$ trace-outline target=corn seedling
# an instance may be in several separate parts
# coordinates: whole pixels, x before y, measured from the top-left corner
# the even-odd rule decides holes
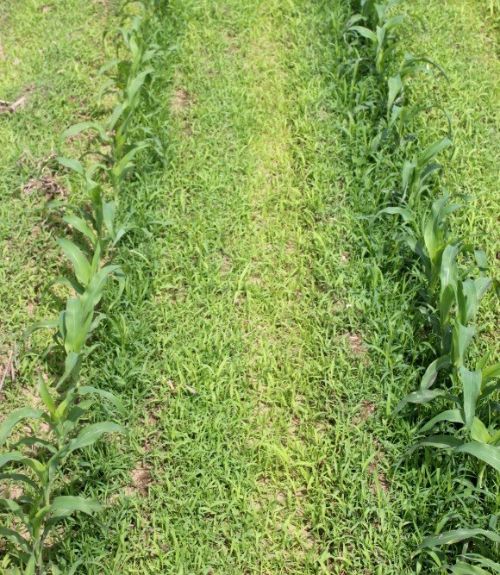
[[[96,164],[93,169],[104,172],[117,193],[124,180],[134,167],[134,160],[138,153],[146,148],[150,144],[145,140],[136,140],[129,142],[130,125],[139,104],[141,91],[153,71],[151,63],[158,53],[158,48],[148,42],[147,27],[150,21],[145,7],[145,15],[132,17],[129,27],[120,27],[118,37],[129,55],[125,58],[114,58],[100,72],[109,76],[105,91],[118,94],[118,102],[106,124],[93,121],[79,123],[72,126],[62,135],[66,138],[73,137],[83,132],[92,131],[96,132],[102,146],[110,149],[109,153],[103,155],[104,164]],[[128,4],[140,4],[144,7],[144,3],[133,2]]]
[[[389,12],[392,6],[397,3],[392,2],[381,4],[368,0],[365,2],[361,2],[359,7],[360,11],[352,16],[346,26],[346,34],[359,40],[362,39],[368,41],[370,48],[369,58],[373,63],[375,73],[382,77],[386,77],[390,64],[390,58],[394,51],[396,44],[396,30],[401,26],[406,18],[402,15],[389,16]]]
[[[445,450],[456,455],[469,455],[476,464],[478,486],[482,488],[486,471],[500,473],[500,432],[491,413],[495,410],[491,396],[499,391],[500,365],[488,365],[485,357],[473,370],[467,367],[469,350],[476,332],[475,320],[481,299],[493,282],[483,274],[487,267],[484,253],[476,249],[476,259],[481,275],[475,278],[463,273],[459,264],[466,251],[463,240],[452,238],[450,215],[459,207],[446,195],[433,202],[430,209],[425,206],[438,181],[435,177],[442,169],[437,157],[452,146],[450,121],[443,109],[448,122],[448,136],[440,139],[404,162],[401,179],[401,192],[395,205],[381,209],[379,213],[401,216],[400,240],[409,247],[418,259],[424,273],[417,276],[426,278],[426,303],[430,319],[440,342],[434,359],[423,374],[419,389],[402,398],[395,410],[396,414],[410,404],[428,404],[435,401],[446,407],[421,425],[419,431],[423,436],[408,452],[422,448]],[[375,134],[371,142],[371,152],[383,151],[381,143],[394,143],[398,146],[405,141],[417,141],[416,136],[406,134],[419,111],[442,107],[437,104],[431,106],[409,105],[407,79],[416,73],[433,68],[446,77],[444,71],[429,59],[406,56],[397,73],[390,74],[397,37],[396,31],[403,21],[401,16],[388,17],[388,11],[394,3],[380,4],[370,0],[360,0],[354,9],[355,13],[346,25],[346,36],[359,56],[354,70],[353,91],[357,90],[355,82],[360,62],[367,59],[372,63],[366,71],[377,79],[371,93],[364,94],[365,101],[376,100],[381,102],[378,125],[374,122]],[[488,549],[481,541],[498,546],[500,540],[493,524],[489,530],[464,528],[425,538],[419,550],[428,554],[440,568],[453,574],[499,573],[500,566],[486,556]],[[442,547],[463,543],[462,553],[450,564]],[[486,553],[469,552],[468,547],[474,541],[474,549]]]
[[[61,573],[48,557],[46,546],[58,525],[78,513],[92,514],[102,508],[97,502],[78,495],[64,495],[62,488],[66,460],[81,449],[91,446],[105,434],[123,432],[123,427],[111,421],[89,423],[93,405],[104,400],[116,408],[121,408],[119,400],[105,390],[81,384],[79,375],[82,361],[93,349],[87,345],[104,314],[97,310],[110,277],[123,281],[120,268],[107,262],[109,251],[127,231],[127,226],[117,225],[116,206],[124,179],[134,165],[134,157],[147,145],[143,142],[129,144],[128,138],[134,113],[138,106],[141,90],[152,69],[149,64],[156,52],[154,48],[147,45],[144,27],[149,20],[147,11],[142,18],[134,17],[130,29],[121,28],[120,32],[131,58],[114,63],[118,74],[113,78],[120,99],[107,123],[87,122],[71,126],[64,135],[70,137],[88,130],[96,131],[101,145],[111,149],[107,154],[99,153],[104,160],[86,167],[81,160],[61,157],[59,163],[79,176],[90,202],[90,209],[68,208],[63,219],[81,237],[79,242],[60,237],[58,244],[71,265],[73,271],[68,277],[56,280],[66,285],[72,292],[58,318],[42,322],[32,329],[46,328],[53,331],[54,345],[63,357],[57,377],[52,381],[41,378],[38,385],[39,406],[16,409],[0,424],[0,446],[9,448],[0,454],[0,480],[16,485],[19,495],[0,499],[0,513],[10,517],[10,521],[0,528],[0,535],[10,544],[7,567],[10,574],[43,575],[49,569],[54,573]],[[107,181],[111,181],[115,198],[107,201],[104,186]],[[152,1],[140,3],[145,11],[156,4]],[[70,573],[76,572],[77,564],[71,568]],[[23,432],[17,431],[22,423]]]
[[[471,528],[457,529],[426,537],[418,549],[427,553],[432,559],[435,565],[452,575],[489,575],[500,572],[500,564],[476,552],[469,551],[470,544],[479,545],[486,551],[493,546],[498,548],[500,541],[500,537],[495,529],[495,521],[492,521],[491,529]],[[446,555],[439,549],[452,545],[461,544],[464,548],[454,564],[448,563]]]

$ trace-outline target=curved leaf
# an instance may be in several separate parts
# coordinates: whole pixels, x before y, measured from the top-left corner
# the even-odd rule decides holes
[[[395,206],[391,206],[380,210],[377,214],[377,216],[383,214],[396,215],[400,215],[406,223],[413,221],[414,215],[412,211],[408,208],[399,207]]]
[[[486,463],[500,473],[500,447],[495,445],[481,443],[476,441],[473,441],[460,446],[455,450],[458,452],[466,453]]]
[[[79,161],[74,159],[62,157],[58,157],[57,160],[61,165],[81,175],[85,175],[85,170],[82,163]]]
[[[435,381],[440,370],[443,369],[448,368],[451,364],[450,356],[447,354],[438,358],[431,363],[426,370],[422,378],[420,385],[420,389],[423,390],[431,388]]]
[[[423,166],[435,158],[439,154],[446,149],[452,145],[452,141],[447,137],[445,137],[427,147],[418,157],[417,162],[418,166]]]
[[[101,511],[102,507],[97,501],[77,496],[60,496],[55,498],[50,506],[50,512],[52,516],[60,518],[69,516],[73,513],[80,512],[90,515],[93,513]]]
[[[81,430],[77,437],[70,442],[68,448],[68,453],[91,445],[97,441],[103,434],[116,432],[119,433],[124,433],[124,428],[116,423],[110,422],[100,422],[88,426]]]
[[[500,543],[500,536],[495,532],[479,528],[469,529],[462,529],[452,530],[438,535],[426,537],[418,547],[421,548],[428,548],[437,547],[443,545],[451,545],[462,541],[468,539],[479,537],[485,537],[496,543]]]
[[[454,575],[491,575],[491,573],[485,570],[480,567],[466,562],[459,561],[451,568],[451,573]]]
[[[416,404],[423,404],[427,403],[431,401],[437,397],[447,395],[447,392],[443,390],[422,389],[409,394],[398,403],[394,411],[394,415],[398,413],[409,403]]]
[[[446,410],[437,415],[430,420],[420,428],[420,432],[424,433],[428,431],[434,427],[438,423],[446,421],[452,423],[464,423],[462,412],[458,409],[449,409],[451,410]]]
[[[83,396],[88,395],[96,395],[101,397],[107,400],[115,406],[119,411],[124,412],[124,406],[122,402],[118,397],[111,393],[107,391],[103,390],[90,386],[82,386],[78,388],[78,394]]]
[[[12,529],[6,527],[0,526],[0,536],[14,543],[19,545],[24,551],[29,552],[29,545],[27,540],[18,533]]]
[[[66,256],[71,262],[74,268],[75,274],[79,282],[84,286],[88,285],[91,277],[92,269],[90,264],[87,258],[76,244],[65,238],[59,238],[57,241]]]
[[[73,125],[62,133],[62,139],[67,139],[78,135],[83,132],[89,130],[93,130],[97,131],[102,142],[106,142],[110,140],[104,129],[98,122],[92,121],[85,121]]]
[[[3,422],[0,426],[0,446],[3,445],[14,427],[24,419],[38,419],[43,416],[43,411],[29,407],[25,407],[14,410]]]
[[[82,234],[89,239],[93,246],[97,241],[97,237],[95,233],[92,229],[83,218],[77,216],[73,214],[68,214],[63,217],[64,221]]]
[[[357,33],[363,37],[367,39],[368,39],[374,43],[377,43],[377,37],[375,33],[367,27],[356,25],[349,27],[349,31],[352,31]]]

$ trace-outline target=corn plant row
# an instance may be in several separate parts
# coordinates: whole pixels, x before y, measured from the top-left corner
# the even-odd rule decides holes
[[[96,131],[99,148],[93,156],[99,159],[91,163],[84,158],[59,157],[60,165],[74,174],[75,185],[83,188],[89,204],[80,207],[56,206],[64,210],[63,220],[73,229],[73,238],[61,237],[57,241],[71,268],[71,274],[59,281],[70,294],[59,317],[39,323],[33,329],[50,329],[54,335],[50,350],[60,358],[55,379],[39,377],[37,405],[22,407],[9,414],[0,426],[0,479],[15,496],[0,499],[0,511],[6,520],[0,529],[7,550],[2,573],[36,575],[62,573],[49,556],[49,546],[60,533],[61,524],[79,513],[92,514],[102,509],[100,503],[77,494],[61,495],[67,460],[76,452],[93,444],[105,434],[124,432],[122,426],[112,421],[93,422],[92,407],[98,402],[120,409],[120,401],[108,391],[82,383],[80,373],[83,361],[92,353],[96,329],[105,315],[99,305],[112,278],[123,284],[124,278],[121,269],[111,261],[113,249],[128,230],[127,225],[120,224],[117,207],[121,196],[126,190],[124,184],[131,174],[137,154],[148,146],[148,140],[136,141],[138,131],[133,126],[143,87],[152,74],[151,62],[158,52],[150,33],[155,12],[155,1],[125,2],[122,7],[117,46],[117,56],[103,68],[102,73],[106,75],[105,92],[113,93],[116,104],[107,122],[86,122],[71,126],[63,136],[69,138],[88,131]],[[64,573],[75,573],[78,563]]]
[[[487,275],[488,269],[485,252],[469,247],[464,239],[456,238],[451,229],[450,215],[460,207],[446,193],[434,200],[442,167],[436,158],[453,145],[449,134],[405,160],[401,169],[400,183],[394,205],[381,207],[379,213],[399,217],[401,241],[413,252],[425,278],[425,312],[434,332],[436,357],[425,370],[418,389],[402,399],[396,408],[396,414],[408,406],[435,402],[439,407],[438,413],[419,427],[420,440],[410,449],[410,453],[420,448],[438,449],[459,456],[470,457],[476,473],[478,490],[484,487],[488,475],[500,473],[500,430],[495,427],[495,408],[493,399],[499,388],[500,364],[489,364],[487,355],[471,367],[467,356],[478,329],[475,323],[482,297],[494,283]],[[372,0],[357,0],[354,13],[346,25],[346,37],[353,59],[353,83],[360,74],[369,75],[373,81],[372,95],[376,103],[373,117],[374,127],[370,150],[372,156],[411,149],[407,142],[417,139],[407,133],[414,118],[427,107],[410,104],[408,98],[408,80],[422,70],[434,69],[445,76],[444,71],[428,58],[406,55],[400,65],[396,68],[397,30],[404,23],[405,15],[393,14],[396,1],[379,4]],[[500,538],[495,530],[495,517],[488,529],[462,528],[426,538],[421,546],[441,568],[455,574],[500,573],[500,565],[487,557],[467,551],[468,541],[482,538],[492,546],[500,542]],[[446,562],[446,556],[439,547],[462,542],[465,550],[452,565]]]

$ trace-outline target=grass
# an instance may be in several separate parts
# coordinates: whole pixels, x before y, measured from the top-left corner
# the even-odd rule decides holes
[[[117,254],[128,274],[124,303],[117,306],[102,345],[84,377],[122,395],[128,409],[129,442],[118,438],[94,448],[79,469],[80,487],[106,501],[106,512],[81,524],[55,549],[62,559],[83,558],[87,574],[222,573],[371,573],[388,574],[416,573],[409,557],[424,533],[430,533],[447,512],[466,515],[470,524],[487,521],[487,509],[477,505],[466,484],[457,485],[445,464],[431,473],[422,460],[391,470],[412,437],[411,422],[389,420],[388,414],[400,398],[415,387],[414,361],[421,349],[409,313],[413,289],[385,268],[376,268],[370,255],[386,249],[382,224],[368,229],[361,217],[376,203],[374,183],[363,155],[363,122],[358,123],[357,143],[340,135],[351,128],[345,117],[344,86],[336,57],[344,54],[340,33],[346,6],[322,3],[234,0],[171,2],[162,42],[167,49],[145,116],[168,146],[166,168],[155,162],[145,166],[145,176],[131,188],[123,209],[132,208],[137,227]],[[490,131],[494,100],[489,96],[491,77],[484,67],[472,66],[468,73],[478,75],[464,87],[459,81],[472,45],[480,61],[489,61],[488,14],[474,11],[475,2],[446,4],[451,18],[440,20],[438,2],[429,13],[427,36],[414,33],[423,45],[438,42],[437,60],[453,75],[448,97],[458,117],[474,109],[468,128],[457,127],[459,177],[448,171],[450,189],[462,181],[469,191],[485,190],[474,211],[482,224],[463,234],[493,251],[494,223],[489,210],[494,197],[494,164],[483,158],[483,143],[496,144]],[[49,230],[32,239],[28,232],[39,222],[38,203],[18,193],[33,171],[19,171],[15,164],[23,144],[0,172],[10,204],[4,207],[5,242],[21,224],[15,250],[7,248],[12,259],[3,283],[1,317],[9,320],[4,345],[9,346],[16,328],[29,322],[26,307],[44,283],[38,258],[30,269],[24,263],[32,249],[47,250]],[[0,117],[0,140],[35,141],[33,167],[54,144],[63,128],[78,121],[80,105],[66,110],[54,101],[34,137],[28,116]],[[80,86],[69,68],[58,94],[92,94],[92,78],[83,73]],[[70,22],[54,20],[50,25],[97,35],[102,19],[85,25],[68,10]],[[95,71],[100,57],[99,47],[87,42],[70,48]],[[40,29],[45,29],[38,5],[27,4],[16,13],[19,35],[33,13]],[[30,379],[26,378],[6,386],[7,402],[13,405],[19,384]],[[25,64],[27,78],[38,66],[32,45]],[[4,94],[14,99],[22,83],[16,76]],[[51,277],[57,265],[53,252],[45,252]],[[463,43],[463,52],[454,53],[449,35]],[[470,106],[484,85],[483,106]],[[490,298],[485,314],[492,321],[496,310]],[[49,301],[35,307],[34,315],[44,315]],[[478,139],[467,135],[473,125]],[[464,213],[461,226],[471,225]],[[421,90],[433,89],[418,80]],[[103,12],[90,3],[87,10]],[[424,2],[411,7],[423,11]]]

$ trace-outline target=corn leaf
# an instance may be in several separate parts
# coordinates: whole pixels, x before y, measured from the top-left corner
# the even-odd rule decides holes
[[[496,573],[500,573],[500,564],[477,553],[467,553],[463,555],[462,554],[461,558],[469,560],[488,568],[492,569]]]
[[[447,137],[435,142],[429,146],[418,156],[417,160],[417,164],[420,168],[424,166],[442,152],[452,145],[452,141]]]
[[[403,219],[406,224],[414,220],[414,215],[412,211],[408,208],[399,207],[395,206],[391,206],[383,209],[378,212],[377,216],[381,214],[400,215]]]
[[[86,308],[85,303],[79,298],[72,298],[67,301],[66,308],[63,319],[64,331],[63,331],[65,347],[68,353],[71,352],[79,353],[85,343],[92,321],[92,315]]]
[[[64,371],[62,375],[58,381],[56,387],[58,389],[67,381],[72,378],[79,368],[80,364],[81,354],[71,351],[66,355],[64,367]]]
[[[450,356],[447,354],[438,358],[431,363],[426,370],[422,378],[420,385],[420,390],[430,389],[435,382],[437,378],[438,374],[440,370],[448,368],[451,364]]]
[[[114,231],[115,225],[114,225],[116,210],[116,202],[104,202],[103,205],[103,221],[106,228],[109,234],[113,238],[114,236]]]
[[[81,430],[77,437],[70,442],[68,448],[68,454],[74,451],[91,445],[101,438],[101,436],[106,433],[124,433],[124,427],[112,422],[101,422],[99,423],[91,424]]]
[[[102,510],[102,506],[97,501],[77,496],[60,496],[55,498],[50,506],[50,514],[54,517],[60,518],[67,517],[76,512],[81,512],[89,515]]]
[[[373,31],[368,28],[363,26],[355,25],[356,26],[351,26],[349,30],[355,32],[365,38],[368,39],[374,43],[377,43],[377,36]]]
[[[470,430],[470,435],[472,439],[481,443],[490,443],[493,439],[490,434],[488,430],[482,421],[477,417],[475,417]]]
[[[108,401],[114,405],[120,412],[124,412],[125,408],[122,402],[118,397],[111,393],[107,391],[90,386],[80,386],[77,391],[78,395],[84,396],[89,395],[96,395]]]
[[[455,366],[459,367],[464,364],[466,352],[476,332],[475,327],[462,325],[460,322],[455,322],[452,332],[452,352],[453,362]]]
[[[480,567],[466,562],[458,561],[451,569],[451,573],[454,575],[491,575],[491,573],[485,570]]]
[[[83,176],[85,174],[85,170],[83,164],[79,161],[74,159],[62,157],[57,158],[58,163],[70,170],[71,170]]]
[[[66,256],[71,262],[74,268],[75,274],[79,282],[84,286],[88,285],[91,277],[92,270],[89,261],[77,245],[71,241],[65,238],[59,238],[57,241]]]
[[[10,480],[16,482],[20,482],[25,483],[31,487],[37,488],[37,484],[33,480],[27,476],[23,474],[17,473],[0,473],[0,480]]]
[[[459,423],[464,424],[464,419],[462,413],[459,409],[449,409],[451,410],[446,410],[440,413],[434,417],[421,427],[420,430],[423,434],[424,433],[430,430],[438,423],[442,422]]]
[[[14,410],[10,415],[9,414],[0,426],[0,447],[4,444],[14,427],[19,423],[25,419],[40,419],[43,415],[43,411],[29,407],[25,407]]]
[[[51,395],[47,385],[43,378],[40,378],[39,383],[39,393],[41,398],[43,402],[47,408],[51,416],[53,415],[56,409],[55,403]]]
[[[463,404],[465,419],[465,424],[468,429],[470,429],[475,418],[476,404],[481,392],[481,371],[470,371],[464,367],[460,367],[458,373],[463,389]]]
[[[6,527],[0,526],[0,536],[11,542],[19,545],[24,551],[29,552],[29,545],[27,540],[18,533],[12,529]]]
[[[428,403],[433,400],[437,397],[447,395],[447,392],[443,390],[422,389],[417,391],[416,391],[409,394],[400,401],[397,405],[394,411],[394,415],[398,413],[409,403],[414,404],[423,404]]]
[[[438,535],[426,537],[418,547],[421,548],[429,548],[438,547],[442,545],[448,545],[455,544],[468,539],[480,537],[485,537],[496,543],[500,543],[500,536],[496,533],[492,531],[478,528],[472,529],[467,529],[463,528],[463,529],[452,530]]]
[[[27,458],[22,453],[18,452],[9,452],[0,454],[0,468],[1,468],[10,463],[25,462]]]
[[[476,441],[473,441],[462,445],[457,448],[456,452],[466,453],[486,463],[500,473],[500,447],[495,445],[481,443]]]
[[[403,83],[400,74],[390,77],[388,81],[388,90],[387,113],[389,114],[396,100],[403,90]]]
[[[465,325],[474,319],[478,309],[480,301],[492,283],[491,278],[481,277],[474,280],[469,278],[462,282],[458,282],[457,289],[457,300],[460,319],[461,323]]]
[[[82,234],[89,239],[92,245],[95,245],[97,241],[97,237],[95,233],[83,218],[81,218],[73,214],[68,214],[63,217],[64,221]]]
[[[65,139],[76,136],[85,131],[92,130],[96,131],[98,133],[101,140],[104,143],[108,142],[109,138],[106,133],[104,129],[98,122],[92,121],[87,121],[75,124],[63,132],[62,138]]]

